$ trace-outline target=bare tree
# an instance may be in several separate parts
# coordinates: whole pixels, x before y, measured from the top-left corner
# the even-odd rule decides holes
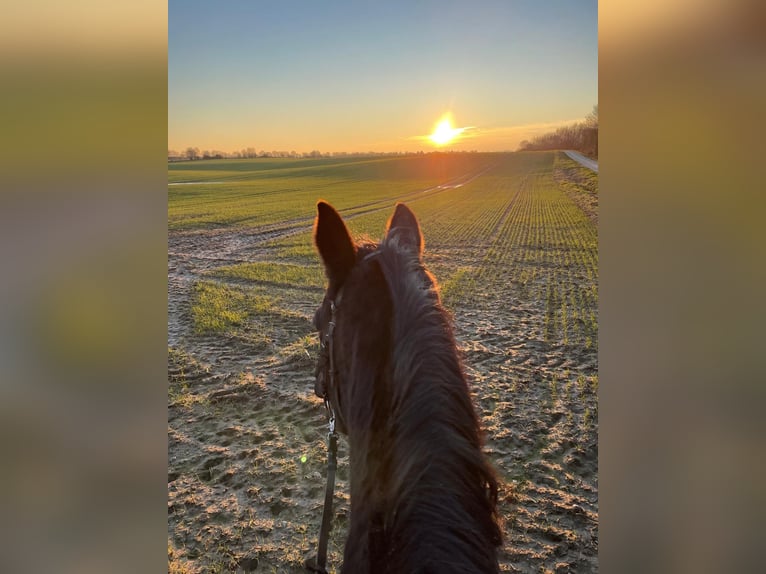
[[[586,117],[586,126],[592,128],[598,129],[598,104],[595,104],[592,111]]]
[[[186,157],[190,160],[195,160],[199,159],[200,155],[200,151],[199,148],[194,147],[188,147],[185,152]]]
[[[561,127],[552,132],[535,137],[531,141],[525,140],[519,144],[519,150],[541,150],[564,149],[574,149],[592,157],[598,157],[598,104],[596,104],[583,122]]]

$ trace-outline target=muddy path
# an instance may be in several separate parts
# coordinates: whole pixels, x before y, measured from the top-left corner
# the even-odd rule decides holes
[[[311,316],[322,295],[320,289],[280,290],[283,312],[265,311],[234,333],[195,333],[191,309],[195,281],[216,281],[207,274],[218,267],[266,258],[268,240],[308,230],[312,220],[297,220],[267,229],[237,230],[227,229],[169,233],[168,276],[168,379],[168,540],[169,572],[302,572],[303,557],[314,551],[322,512],[326,456],[326,418],[322,402],[313,396],[314,343],[311,339]],[[528,295],[529,286],[501,282],[491,288],[480,289],[451,309],[460,348],[486,435],[486,450],[501,478],[500,511],[504,521],[505,542],[500,554],[501,570],[509,572],[593,572],[598,570],[597,375],[597,347],[550,337],[545,301]],[[340,564],[349,515],[348,448],[341,438],[329,562],[333,572]],[[389,201],[385,206],[358,206],[350,216],[372,209],[390,209]],[[445,192],[462,182],[457,179],[431,191]],[[591,289],[590,281],[583,275],[581,289]],[[507,209],[493,233],[501,230]]]

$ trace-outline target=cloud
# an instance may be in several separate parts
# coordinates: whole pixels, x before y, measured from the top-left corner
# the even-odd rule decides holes
[[[456,133],[455,137],[456,141],[468,138],[475,137],[475,132],[480,129],[475,126],[467,126],[465,127],[452,128],[452,131]],[[426,134],[424,135],[418,135],[406,137],[405,139],[411,141],[426,141],[433,144],[432,138],[432,134]]]
[[[512,150],[517,148],[521,141],[530,139],[543,134],[554,131],[560,127],[584,121],[582,118],[508,126],[469,126],[453,129],[461,131],[448,146],[458,149],[467,143],[488,151]],[[404,140],[426,143],[430,146],[434,145],[430,134],[405,137]]]

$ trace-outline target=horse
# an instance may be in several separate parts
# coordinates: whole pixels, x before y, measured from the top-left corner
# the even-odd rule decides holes
[[[497,550],[503,539],[497,509],[498,479],[482,452],[482,433],[452,329],[450,317],[442,305],[436,280],[423,264],[424,243],[418,219],[406,205],[397,203],[380,244],[361,242],[355,245],[341,216],[332,206],[320,199],[314,224],[314,242],[329,282],[323,300],[313,319],[322,344],[316,374],[314,393],[325,400],[334,415],[339,432],[348,437],[350,464],[350,519],[341,572],[345,574],[474,573],[498,573]]]

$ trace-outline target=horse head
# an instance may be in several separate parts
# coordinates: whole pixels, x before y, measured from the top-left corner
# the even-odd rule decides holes
[[[314,232],[314,241],[323,263],[328,282],[324,298],[314,317],[314,328],[318,330],[320,341],[320,354],[315,373],[315,394],[329,403],[335,415],[338,429],[347,435],[350,413],[346,410],[354,395],[349,374],[354,365],[366,360],[369,373],[384,368],[390,345],[392,310],[386,275],[376,258],[381,249],[396,249],[411,262],[412,269],[421,271],[427,285],[433,287],[435,282],[422,265],[424,242],[417,218],[406,205],[398,203],[386,226],[384,238],[379,244],[369,243],[355,244],[342,218],[332,206],[323,201],[318,201]]]

